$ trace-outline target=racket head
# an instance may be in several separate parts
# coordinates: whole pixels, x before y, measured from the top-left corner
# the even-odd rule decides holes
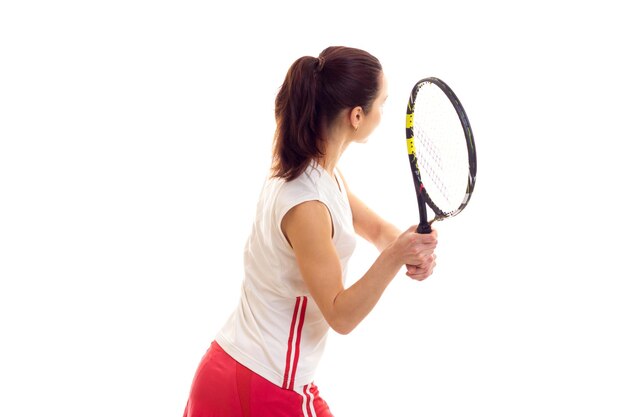
[[[435,221],[454,216],[461,212],[469,202],[475,186],[477,165],[474,137],[467,115],[459,99],[450,87],[440,79],[435,77],[428,77],[417,82],[411,92],[406,113],[406,131],[407,149],[420,211],[420,225],[421,233],[428,233],[431,224]],[[426,205],[433,211],[435,217],[428,220]]]

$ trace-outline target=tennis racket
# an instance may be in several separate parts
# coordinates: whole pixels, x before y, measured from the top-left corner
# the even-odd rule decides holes
[[[414,86],[408,104],[406,114],[406,137],[409,160],[418,203],[420,221],[416,232],[423,234],[431,233],[431,224],[435,221],[441,220],[457,215],[467,206],[475,186],[477,165],[474,137],[466,114],[458,98],[449,86],[438,78],[430,77],[421,80]],[[427,204],[433,214],[429,215]]]

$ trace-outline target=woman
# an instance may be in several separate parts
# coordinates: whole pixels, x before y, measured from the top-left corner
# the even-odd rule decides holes
[[[239,306],[218,334],[198,368],[185,412],[185,417],[289,417],[304,416],[333,417],[313,382],[314,372],[323,351],[329,327],[342,335],[351,332],[373,308],[390,282],[405,264],[409,278],[422,280],[430,276],[435,265],[436,231],[429,235],[418,235],[413,225],[403,233],[374,213],[348,189],[336,166],[344,150],[353,142],[364,142],[380,121],[383,104],[387,96],[387,84],[379,61],[367,52],[349,47],[328,47],[317,58],[306,56],[294,61],[274,102],[277,126],[274,143],[272,175],[266,182],[260,196],[255,220],[244,254],[245,274]],[[381,253],[366,274],[348,288],[344,287],[347,263],[356,245],[355,232],[376,246]]]

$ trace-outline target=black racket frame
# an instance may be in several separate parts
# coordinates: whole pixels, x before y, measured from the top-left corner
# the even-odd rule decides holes
[[[473,132],[466,113],[459,99],[450,87],[443,81],[436,77],[426,77],[416,83],[411,92],[406,112],[406,135],[408,155],[411,167],[412,176],[418,203],[420,221],[417,229],[418,233],[427,234],[432,232],[431,224],[435,221],[454,216],[461,212],[467,205],[475,187],[477,167],[476,150]],[[453,106],[458,116],[464,132],[468,151],[469,172],[465,198],[459,207],[451,212],[444,212],[431,199],[422,182],[414,145],[414,104],[421,88],[428,83],[433,84],[440,88],[448,98]],[[428,220],[426,205],[430,207],[436,216],[432,220]]]

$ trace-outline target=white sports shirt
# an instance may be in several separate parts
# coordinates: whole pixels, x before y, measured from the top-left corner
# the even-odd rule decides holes
[[[317,200],[325,204],[329,210],[333,224],[333,241],[341,262],[344,282],[346,278],[347,263],[356,246],[356,237],[353,226],[352,215],[344,185],[337,173],[333,177],[320,166],[310,165],[302,175],[289,182],[272,177],[266,181],[258,201],[255,221],[244,251],[244,267],[245,273],[239,305],[216,337],[217,343],[238,362],[275,384],[285,389],[292,389],[311,383],[318,363],[322,355],[329,327],[310,294],[298,268],[293,250],[281,230],[281,222],[285,214],[293,207],[305,201]]]

